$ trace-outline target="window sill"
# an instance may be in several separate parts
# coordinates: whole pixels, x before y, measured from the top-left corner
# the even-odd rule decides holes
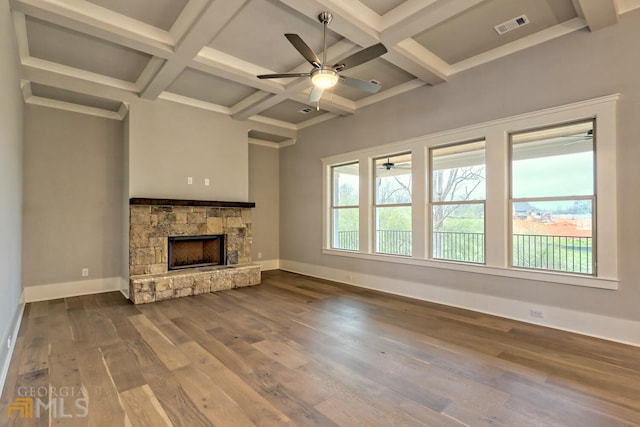
[[[469,264],[452,261],[419,259],[405,256],[387,255],[357,252],[325,248],[321,252],[326,255],[340,256],[359,259],[435,268],[497,276],[554,283],[566,285],[613,290],[618,290],[618,279],[597,277],[555,272],[519,269],[473,264]]]

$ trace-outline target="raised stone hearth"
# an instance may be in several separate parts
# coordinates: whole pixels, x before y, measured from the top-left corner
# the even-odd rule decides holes
[[[130,265],[130,280],[129,299],[136,304],[145,303],[238,287],[260,284],[260,266],[251,263],[251,209],[254,203],[217,202],[153,199],[130,199],[130,235],[129,243]],[[169,271],[168,260],[168,237],[204,235],[224,235],[226,265],[206,267],[198,267]]]

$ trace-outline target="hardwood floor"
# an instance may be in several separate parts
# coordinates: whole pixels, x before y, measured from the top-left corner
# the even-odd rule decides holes
[[[640,348],[600,340],[454,308],[384,294],[279,271],[265,272],[260,286],[136,306],[129,303],[118,292],[27,304],[0,406],[0,425],[141,426],[336,426],[640,426]],[[18,397],[37,397],[50,408],[36,407],[32,418],[7,417],[9,405]]]

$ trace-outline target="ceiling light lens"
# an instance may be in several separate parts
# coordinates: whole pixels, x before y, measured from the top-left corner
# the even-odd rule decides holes
[[[332,87],[338,82],[338,76],[336,72],[332,70],[319,70],[311,76],[312,83],[317,87],[324,89]]]

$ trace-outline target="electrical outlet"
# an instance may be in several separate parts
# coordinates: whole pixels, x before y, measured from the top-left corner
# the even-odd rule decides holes
[[[13,337],[9,336],[7,342],[7,348],[10,349],[11,347],[12,338]]]
[[[533,309],[533,307],[530,311],[530,316],[534,318],[540,318],[540,319],[544,318],[544,311],[541,309]]]
[[[192,185],[193,183],[193,177],[189,177],[191,176],[187,177],[187,183],[188,185]]]
[[[87,268],[83,268],[82,271],[82,277],[88,277],[89,275],[89,269]]]
[[[257,258],[260,259],[262,258],[262,252],[258,252],[257,254]]]
[[[209,178],[205,178],[204,183],[205,186],[209,186],[210,184],[210,180]]]

